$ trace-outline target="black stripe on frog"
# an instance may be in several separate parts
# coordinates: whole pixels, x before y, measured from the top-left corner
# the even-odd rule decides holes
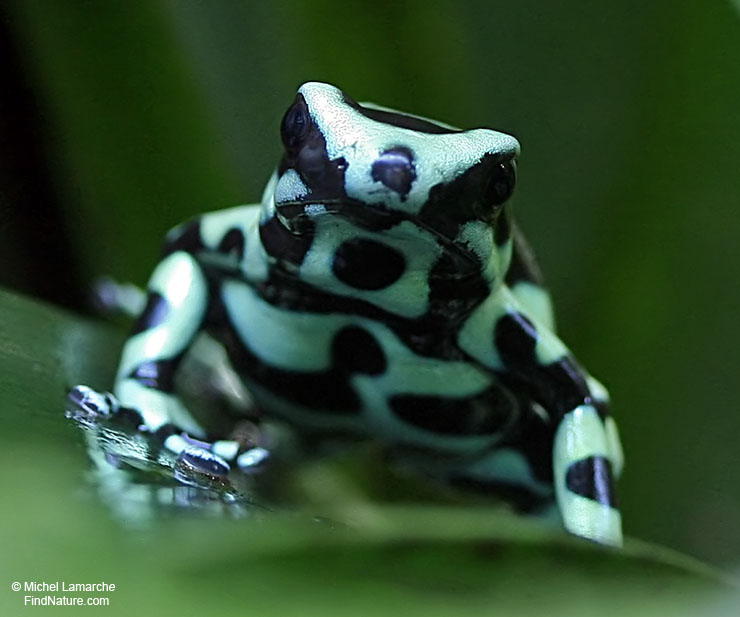
[[[429,120],[416,117],[394,111],[390,111],[372,108],[363,106],[343,92],[342,93],[343,101],[364,116],[374,121],[401,128],[409,129],[419,132],[433,134],[448,134],[462,132],[458,129],[442,126]]]
[[[299,234],[291,232],[276,216],[272,216],[266,221],[260,224],[259,231],[260,241],[267,254],[279,263],[285,262],[295,266],[299,266],[310,249],[315,235],[309,232]]]
[[[233,227],[224,235],[217,249],[219,253],[232,255],[241,261],[244,255],[245,245],[245,239],[242,230],[235,227]]]
[[[207,250],[205,245],[202,240],[200,228],[200,219],[194,219],[176,227],[167,234],[162,252],[162,258],[178,251],[182,251],[194,254],[202,250]]]
[[[177,368],[182,358],[182,354],[174,358],[153,360],[142,363],[132,370],[128,377],[129,378],[136,381],[145,387],[156,390],[169,393],[173,392],[174,388],[174,379]]]
[[[471,394],[460,397],[452,397],[410,394],[396,395],[391,397],[389,403],[392,410],[401,419],[419,428],[442,435],[473,436],[489,435],[503,432],[518,416],[518,404],[514,396],[507,390],[497,385],[493,385],[478,394]]]
[[[487,154],[482,157],[480,162],[470,168],[450,182],[437,184],[430,188],[428,200],[421,209],[419,215],[421,223],[451,240],[457,237],[463,225],[472,221],[481,221],[493,226],[496,243],[500,245],[504,243],[510,234],[510,225],[508,220],[501,216],[502,206],[509,197],[514,188],[515,180],[515,165],[512,159],[502,159],[501,155]]]
[[[348,164],[344,158],[330,159],[327,150],[325,137],[312,120],[304,98],[299,92],[293,104],[286,112],[281,127],[281,134],[285,148],[285,152],[278,168],[278,173],[281,177],[289,168],[295,170],[308,191],[304,201],[334,200],[346,198],[345,185],[345,172]],[[279,217],[280,204],[276,203]]]
[[[602,456],[592,456],[572,463],[567,469],[565,481],[567,489],[574,493],[597,502],[614,508],[618,507],[612,474],[611,463],[608,459]]]
[[[538,362],[535,350],[538,336],[536,326],[522,313],[511,313],[502,317],[497,321],[494,331],[494,344],[508,370],[500,375],[503,382],[510,383],[515,391],[528,392],[533,400],[537,401],[553,416],[558,419],[582,404],[593,404],[600,415],[609,411],[605,403],[597,404],[592,397],[585,379],[585,374],[572,356],[566,355],[551,363],[544,365]]]
[[[255,387],[268,389],[282,398],[312,410],[332,414],[358,413],[361,409],[361,402],[351,385],[349,377],[358,373],[374,375],[381,374],[387,369],[387,362],[381,347],[370,333],[358,327],[343,328],[336,333],[331,348],[331,364],[328,369],[317,371],[296,371],[276,367],[265,362],[248,347],[231,325],[227,324],[219,333],[218,338],[223,341],[231,360],[240,372],[254,382]]]
[[[406,318],[385,310],[365,300],[326,292],[304,282],[292,275],[273,268],[267,282],[255,284],[254,288],[263,300],[277,307],[300,313],[305,312],[323,314],[338,313],[370,318],[385,324],[413,351],[422,356],[458,360],[468,358],[457,346],[457,328],[488,293],[488,286],[479,274],[458,280],[430,279],[429,310],[418,318]]]
[[[160,294],[154,291],[149,291],[147,298],[147,304],[135,322],[131,332],[130,336],[137,334],[156,327],[165,322],[170,311],[169,305],[166,299]]]

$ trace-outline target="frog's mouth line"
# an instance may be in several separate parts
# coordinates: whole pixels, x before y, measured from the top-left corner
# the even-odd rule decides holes
[[[314,232],[313,218],[328,215],[341,216],[347,218],[360,227],[376,233],[391,229],[404,221],[408,221],[432,236],[442,248],[445,253],[451,256],[454,262],[455,277],[479,273],[481,268],[480,258],[471,251],[417,217],[409,214],[393,211],[381,206],[370,207],[365,203],[347,198],[285,201],[274,206],[281,222],[288,230],[297,235],[309,234]],[[305,206],[315,206],[315,210],[307,212]]]

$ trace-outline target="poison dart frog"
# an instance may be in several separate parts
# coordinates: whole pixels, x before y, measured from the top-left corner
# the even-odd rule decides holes
[[[621,544],[621,520],[613,485],[623,466],[622,452],[606,389],[585,371],[555,333],[551,301],[529,246],[512,219],[510,201],[516,182],[519,145],[515,137],[485,128],[465,130],[372,104],[359,104],[333,85],[311,82],[302,85],[281,122],[282,157],[259,203],[206,214],[179,225],[166,236],[163,255],[147,286],[147,300],[123,349],[112,397],[78,385],[71,397],[112,414],[124,409],[136,414],[139,431],[150,433],[166,448],[199,471],[224,475],[232,464],[246,470],[266,459],[266,448],[207,433],[174,392],[181,361],[202,331],[222,344],[262,418],[278,418],[301,432],[319,436],[340,432],[377,440],[399,454],[407,452],[421,471],[436,478],[502,496],[521,509],[555,508],[570,533],[611,546]]]

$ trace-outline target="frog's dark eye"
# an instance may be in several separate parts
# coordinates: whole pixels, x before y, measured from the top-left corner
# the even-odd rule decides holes
[[[289,108],[282,119],[281,128],[281,137],[284,145],[287,151],[294,151],[299,148],[309,133],[311,121],[307,105],[303,97],[299,94],[296,99],[295,103]]]
[[[491,168],[489,176],[483,192],[483,201],[488,206],[495,206],[503,204],[511,195],[514,189],[516,182],[516,163],[512,160],[497,163]]]

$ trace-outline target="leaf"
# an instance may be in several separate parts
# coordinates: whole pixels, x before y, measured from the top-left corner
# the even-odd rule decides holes
[[[206,210],[238,203],[240,199],[234,175],[216,139],[200,93],[171,25],[158,2],[134,3],[105,2],[99,3],[13,2],[7,7],[31,81],[38,91],[43,119],[53,137],[49,146],[58,195],[64,204],[76,252],[86,277],[103,274],[143,281],[150,271],[165,231],[185,218]]]
[[[710,568],[665,549],[630,540],[623,552],[605,549],[546,528],[535,522],[479,507],[375,504],[339,487],[340,494],[324,503],[290,512],[255,511],[235,520],[226,513],[185,512],[179,516],[169,515],[142,525],[120,513],[116,519],[85,476],[89,466],[78,429],[63,414],[65,387],[80,381],[102,388],[111,383],[114,359],[122,341],[122,332],[8,293],[0,293],[0,401],[3,411],[1,482],[5,492],[2,509],[0,577],[4,585],[14,581],[108,582],[117,585],[115,591],[81,594],[111,598],[105,614],[130,614],[138,608],[152,614],[238,613],[248,615],[457,615],[462,613],[508,615],[689,615],[726,607],[732,593],[721,575]],[[19,614],[26,593],[5,590],[0,595],[3,614]]]

